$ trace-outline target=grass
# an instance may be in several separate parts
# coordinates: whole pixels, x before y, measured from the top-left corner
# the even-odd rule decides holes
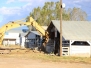
[[[42,52],[43,53],[37,52],[33,52],[32,50],[26,49],[14,49],[16,50],[11,50],[10,54],[0,54],[0,58],[21,58],[19,59],[23,58],[37,60],[45,61],[50,62],[48,61],[55,62],[63,62],[67,63],[65,62],[76,63],[90,63],[91,65],[91,58],[81,57],[73,57],[65,56],[59,57],[61,56],[51,55],[45,54]]]
[[[74,63],[72,62],[77,63],[90,63],[91,65],[91,58],[81,57],[73,57],[65,56],[61,57],[53,55],[50,55],[42,53],[36,53],[31,50],[21,50],[19,51],[18,51],[14,52],[16,51],[9,53],[11,54],[2,54],[1,53],[0,58],[24,58],[28,59],[39,60],[45,61],[49,62],[47,61],[58,62],[67,62]]]

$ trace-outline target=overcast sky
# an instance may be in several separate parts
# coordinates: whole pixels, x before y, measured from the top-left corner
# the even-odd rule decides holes
[[[0,27],[6,23],[8,23],[10,21],[18,20],[24,18],[26,18],[33,9],[34,8],[39,6],[42,7],[43,6],[45,2],[50,1],[55,1],[53,2],[59,1],[61,0],[0,0]],[[88,20],[91,21],[91,0],[63,0],[63,3],[67,4],[66,5],[65,9],[66,8],[69,8],[78,7],[85,11],[88,15]]]

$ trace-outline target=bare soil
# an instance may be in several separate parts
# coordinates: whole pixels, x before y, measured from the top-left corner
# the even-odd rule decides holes
[[[89,63],[83,63],[79,62],[75,63],[74,61],[72,62],[67,61],[69,62],[58,62],[48,61],[50,60],[46,61],[45,60],[43,57],[46,55],[40,54],[39,53],[29,50],[25,50],[27,49],[23,50],[15,49],[16,50],[11,50],[10,54],[0,54],[0,68],[91,68],[91,64]],[[54,57],[47,56],[47,59],[50,59],[48,57],[52,58]],[[41,58],[43,59],[39,59],[35,56],[39,56],[37,57]]]
[[[46,62],[39,60],[26,59],[22,58],[0,58],[0,68],[91,68],[91,64],[87,64],[77,63],[69,63],[55,62]]]

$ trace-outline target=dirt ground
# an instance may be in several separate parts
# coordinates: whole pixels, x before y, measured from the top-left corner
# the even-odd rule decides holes
[[[81,63],[67,62],[57,62],[47,61],[43,61],[43,59],[41,60],[42,59],[37,59],[37,61],[35,56],[37,55],[37,56],[40,54],[32,53],[32,51],[27,51],[29,50],[25,51],[27,50],[21,50],[17,49],[19,50],[12,50],[10,54],[0,54],[0,68],[91,68],[91,64],[89,63]],[[40,56],[41,58],[41,53]],[[31,58],[29,57],[32,56]],[[49,57],[51,56],[46,56]],[[43,54],[42,56],[44,56]]]
[[[40,60],[24,59],[25,58],[18,59],[20,58],[0,58],[0,68],[91,68],[91,64],[87,64],[77,63],[68,63],[54,62],[44,62]]]

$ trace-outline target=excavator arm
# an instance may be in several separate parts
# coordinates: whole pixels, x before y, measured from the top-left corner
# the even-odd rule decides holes
[[[16,28],[22,26],[28,26],[33,25],[31,26],[35,27],[36,30],[40,32],[41,35],[45,37],[45,41],[47,41],[48,37],[48,32],[45,31],[35,20],[31,17],[30,16],[29,22],[25,22],[21,21],[17,22],[11,22],[6,24],[2,27],[0,29],[0,44],[1,46],[4,36],[5,32],[11,29]]]
[[[40,33],[44,38],[44,47],[45,45],[48,41],[49,37],[49,33],[40,26],[31,16],[29,20],[29,21],[33,27],[35,27],[36,30],[40,32]]]
[[[16,22],[10,22],[4,25],[4,26],[0,28],[0,44],[1,46],[4,36],[5,32],[11,29],[16,28],[21,26],[30,25],[30,22],[21,23],[23,22],[20,23]]]

